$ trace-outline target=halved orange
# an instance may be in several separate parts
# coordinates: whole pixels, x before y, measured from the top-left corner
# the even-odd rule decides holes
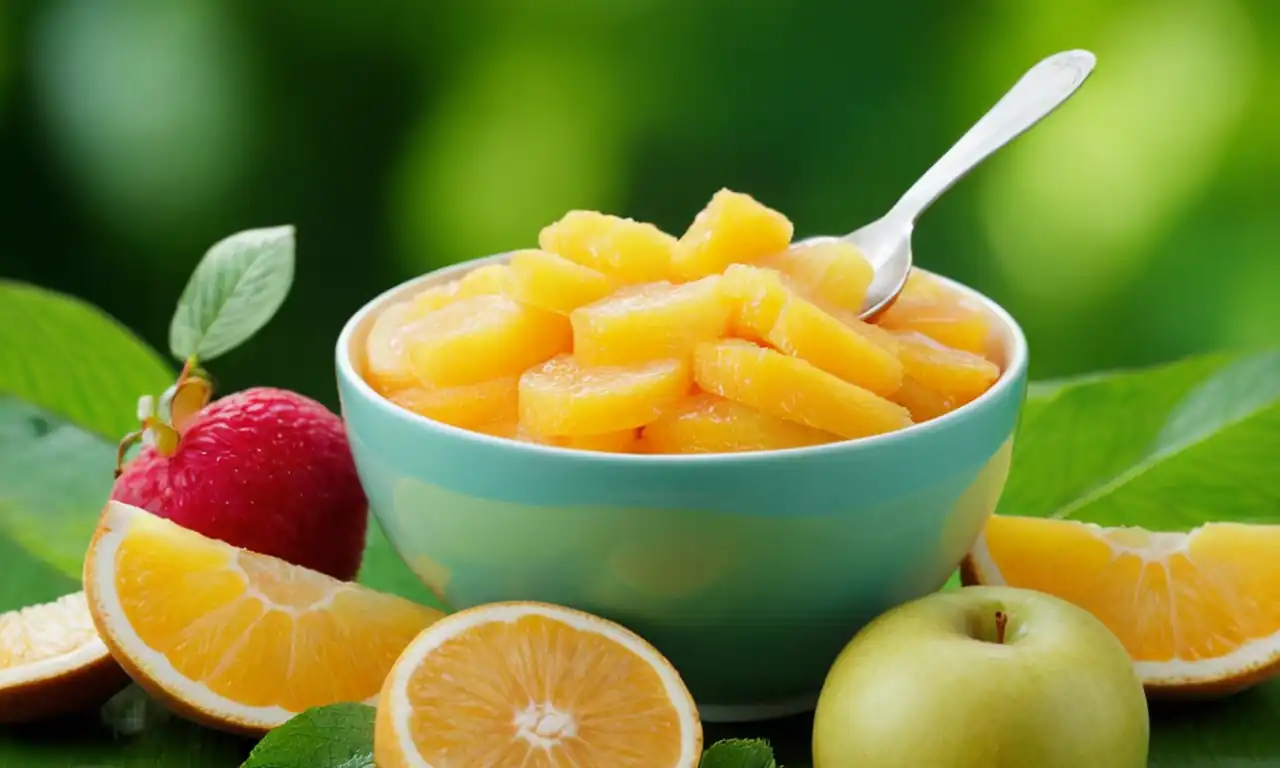
[[[76,592],[53,601],[0,614],[0,723],[17,723],[89,709],[102,703],[127,685],[129,678],[113,660],[94,628],[83,592]]]
[[[84,574],[88,605],[99,634],[118,662],[145,690],[184,716],[219,729],[258,735],[310,707],[333,703],[373,701],[397,657],[420,631],[444,615],[437,610],[210,539],[135,507],[110,501],[88,550]]]
[[[1004,584],[1050,593],[1091,611],[1117,635],[1129,652],[1148,692],[1171,694],[1225,694],[1251,686],[1280,672],[1280,526],[1210,523],[1185,533],[1154,532],[1132,527],[1110,528],[1066,520],[995,516],[961,566],[964,584]]]
[[[695,706],[679,675],[658,651],[634,633],[600,617],[562,607],[537,603],[495,603],[458,612],[429,627],[406,649],[386,681],[377,710],[374,757],[381,768],[452,768],[456,766],[485,766],[489,768],[695,768],[700,758],[702,729]]]

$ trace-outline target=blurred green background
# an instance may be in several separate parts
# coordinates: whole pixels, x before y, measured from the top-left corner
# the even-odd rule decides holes
[[[572,207],[590,207],[650,220],[677,234],[721,185],[750,193],[793,217],[799,234],[842,233],[878,215],[1036,60],[1059,50],[1083,46],[1098,53],[1098,70],[1076,99],[953,189],[919,223],[916,253],[920,263],[973,285],[1010,307],[1029,332],[1036,378],[1161,361],[1208,349],[1252,347],[1280,340],[1280,3],[1273,0],[937,0],[890,3],[777,0],[540,0],[536,2],[385,0],[327,3],[310,0],[11,0],[0,7],[0,276],[32,281],[92,300],[164,350],[169,318],[187,275],[208,245],[234,230],[285,223],[298,226],[299,272],[293,293],[267,331],[213,366],[225,391],[259,383],[292,387],[335,405],[331,345],[344,319],[373,294],[433,267],[534,242],[538,229]]]

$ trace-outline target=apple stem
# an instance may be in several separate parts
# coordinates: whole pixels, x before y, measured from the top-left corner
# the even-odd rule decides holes
[[[1008,617],[1003,611],[997,611],[995,614],[996,644],[1003,644],[1005,640]]]

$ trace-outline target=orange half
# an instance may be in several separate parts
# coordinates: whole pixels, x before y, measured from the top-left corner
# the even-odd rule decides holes
[[[144,689],[184,716],[212,727],[258,735],[312,706],[374,700],[398,655],[421,630],[444,615],[439,611],[208,538],[132,506],[111,501],[104,512],[87,555],[84,581],[94,625],[111,654]]]
[[[376,714],[375,757],[380,768],[452,768],[456,766],[485,766],[489,768],[695,768],[700,758],[702,731],[693,701],[675,670],[654,648],[629,630],[599,617],[566,608],[536,603],[495,603],[455,613],[424,631],[406,650],[387,679]]]
[[[1046,592],[1082,606],[1103,621],[1123,641],[1148,692],[1226,694],[1252,685],[1280,672],[1280,526],[1210,523],[1186,533],[1152,532],[1134,527],[1110,528],[1064,520],[994,516],[961,567],[964,584],[1003,584]]]

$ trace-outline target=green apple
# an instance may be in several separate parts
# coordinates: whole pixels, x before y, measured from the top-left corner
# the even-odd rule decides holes
[[[827,676],[817,707],[813,736],[814,768],[1142,768],[1147,765],[1149,721],[1145,695],[1128,654],[1117,638],[1095,616],[1059,598],[1030,590],[982,586],[933,594],[890,610],[866,626],[842,652]]]

